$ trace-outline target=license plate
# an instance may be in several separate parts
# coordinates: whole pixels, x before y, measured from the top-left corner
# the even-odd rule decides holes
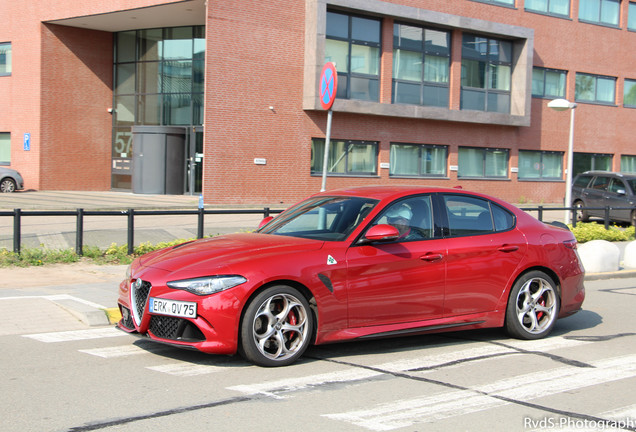
[[[193,302],[189,302],[170,300],[158,298],[151,298],[149,300],[149,311],[152,313],[170,316],[189,318],[196,318],[197,314],[197,303]]]

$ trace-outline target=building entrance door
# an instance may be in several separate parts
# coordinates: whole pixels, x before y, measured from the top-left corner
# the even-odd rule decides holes
[[[187,136],[187,148],[186,152],[187,168],[186,194],[194,195],[199,194],[202,192],[203,152],[203,126],[193,126]]]

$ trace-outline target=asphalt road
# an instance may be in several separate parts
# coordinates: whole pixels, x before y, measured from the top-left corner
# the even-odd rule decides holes
[[[586,281],[587,297],[583,311],[559,322],[551,337],[537,341],[510,340],[499,330],[461,332],[311,347],[301,362],[288,367],[269,369],[250,365],[237,357],[205,355],[139,340],[107,326],[65,330],[44,326],[36,332],[16,332],[0,336],[0,362],[1,368],[0,417],[3,431],[140,431],[163,430],[196,431],[328,431],[443,431],[636,430],[636,332],[633,312],[636,306],[636,278]],[[29,310],[15,310],[14,319],[29,319]],[[70,286],[75,295],[82,295],[77,286]]]

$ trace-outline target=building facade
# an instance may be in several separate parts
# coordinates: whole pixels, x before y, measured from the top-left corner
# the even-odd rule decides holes
[[[590,169],[636,172],[636,149],[632,141],[636,131],[636,2],[621,0],[309,0],[294,1],[212,0],[171,1],[157,0],[69,1],[23,3],[0,0],[0,14],[10,18],[0,32],[0,164],[20,170],[29,190],[125,190],[137,193],[202,193],[207,204],[289,204],[321,189],[328,115],[319,102],[319,81],[324,62],[333,61],[339,74],[327,159],[327,189],[370,184],[419,184],[462,187],[488,193],[513,202],[560,203],[564,201],[570,114],[549,109],[548,101],[559,98],[576,103],[574,125],[574,174]]]

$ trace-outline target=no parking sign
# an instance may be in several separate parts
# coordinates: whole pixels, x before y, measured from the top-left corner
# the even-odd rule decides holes
[[[334,62],[327,62],[324,66],[321,73],[320,78],[319,92],[321,105],[323,109],[328,110],[331,108],[336,97],[337,89],[337,73]]]

